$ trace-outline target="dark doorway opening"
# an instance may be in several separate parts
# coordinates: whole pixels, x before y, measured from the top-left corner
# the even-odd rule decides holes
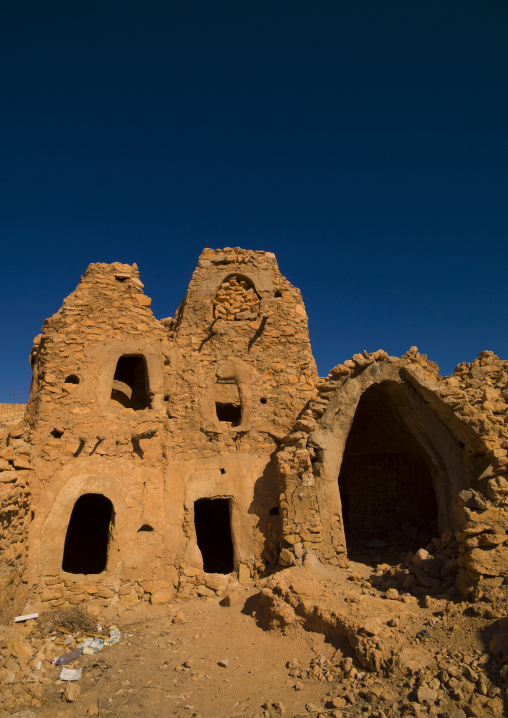
[[[135,410],[142,410],[151,407],[149,387],[148,374],[145,357],[138,355],[123,355],[118,360],[113,380],[111,396],[111,400],[115,401],[127,408],[131,408]]]
[[[194,505],[194,517],[198,547],[202,554],[204,565],[204,571],[208,573],[216,573],[229,574],[234,570],[233,553],[233,546],[231,533],[230,510],[230,499],[198,499]]]
[[[110,527],[114,519],[114,513],[113,506],[110,500],[101,494],[85,494],[76,501],[70,519],[65,540],[62,564],[62,569],[67,572],[77,574],[97,574],[105,570],[107,562]]]
[[[380,385],[369,388],[361,397],[346,444],[340,474],[338,479],[348,554],[354,560],[369,562],[369,556],[379,556],[388,563],[399,562],[402,552],[416,549],[430,542],[431,538],[439,535],[437,524],[437,502],[431,474],[432,466],[425,452],[406,425],[395,400]]]

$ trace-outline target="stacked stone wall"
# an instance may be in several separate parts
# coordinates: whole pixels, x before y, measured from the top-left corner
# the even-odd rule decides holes
[[[31,521],[29,475],[31,470],[30,447],[26,440],[26,426],[15,424],[11,427],[5,427],[0,432],[0,595],[0,624],[9,621],[12,617],[12,613],[22,609],[27,597],[27,541],[29,525]]]
[[[435,525],[435,496],[428,496],[433,491],[430,477],[423,458],[406,453],[392,453],[388,454],[372,454],[350,457],[346,468],[342,465],[339,481],[341,494],[347,497],[347,508],[343,502],[343,517],[350,531],[366,537],[372,537],[397,535],[408,522],[417,526],[420,520],[420,529],[427,529],[424,534],[430,539],[437,529],[429,535],[429,518]]]

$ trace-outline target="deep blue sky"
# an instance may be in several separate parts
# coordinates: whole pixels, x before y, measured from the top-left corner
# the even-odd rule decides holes
[[[2,316],[1,389],[28,386],[30,341],[77,283],[89,262],[137,262],[156,317],[172,316],[183,295],[202,247],[236,246],[275,251],[282,273],[301,289],[310,319],[311,338],[320,374],[358,351],[382,348],[398,356],[415,344],[437,362],[445,375],[487,347],[508,359],[507,305],[508,215],[508,2],[504,0],[317,0],[199,0],[15,1],[0,7],[1,112],[0,201]]]

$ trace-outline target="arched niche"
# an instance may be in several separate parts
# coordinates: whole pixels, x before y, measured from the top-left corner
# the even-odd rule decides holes
[[[118,567],[132,529],[129,518],[129,510],[125,503],[124,488],[120,486],[114,478],[104,473],[84,473],[70,476],[53,498],[45,516],[34,522],[30,545],[30,564],[37,567],[37,573],[43,576],[50,575],[68,574],[62,567],[66,538],[74,508],[81,497],[90,494],[103,496],[112,504],[114,511],[114,520],[110,520],[106,571],[115,571]],[[93,526],[93,517],[90,524]]]
[[[254,320],[259,314],[260,302],[260,298],[256,291],[253,281],[246,276],[239,274],[232,274],[225,278],[217,290],[213,302],[213,313],[214,319],[221,319],[229,321]]]
[[[343,522],[348,554],[353,559],[361,556],[365,548],[380,549],[395,544],[405,550],[413,550],[428,543],[438,533],[437,518],[438,510],[435,486],[436,472],[428,451],[415,437],[388,388],[375,384],[363,393],[358,403],[346,442],[338,478]]]

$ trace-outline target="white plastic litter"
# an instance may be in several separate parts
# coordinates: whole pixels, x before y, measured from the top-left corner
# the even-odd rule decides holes
[[[79,642],[77,647],[81,650],[85,648],[90,647],[94,640],[93,638],[85,638],[83,641]]]
[[[12,622],[21,622],[37,618],[40,615],[37,613],[31,613],[33,614],[29,614],[15,617]]]
[[[89,647],[95,652],[101,651],[104,645],[104,641],[101,639],[95,638]]]
[[[72,681],[80,680],[82,675],[82,668],[76,669],[71,669],[64,666],[59,676],[59,680]]]

